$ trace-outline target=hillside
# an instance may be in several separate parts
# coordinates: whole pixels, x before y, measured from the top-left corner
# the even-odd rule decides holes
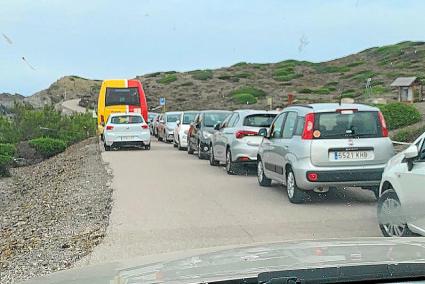
[[[273,97],[274,105],[282,105],[286,102],[287,94],[291,93],[295,95],[298,102],[324,102],[337,100],[341,94],[345,97],[354,97],[358,101],[381,97],[392,99],[398,94],[388,86],[397,76],[415,76],[425,80],[425,42],[404,42],[393,45],[370,48],[361,52],[331,61],[318,63],[304,61],[288,60],[276,63],[262,64],[241,62],[232,66],[213,70],[198,70],[187,72],[158,72],[135,77],[142,81],[151,107],[157,106],[159,98],[163,96],[167,99],[168,109],[177,110],[188,109],[227,108],[231,109],[247,107],[247,101],[250,108],[262,108],[267,106],[267,97]],[[60,79],[54,83],[47,89],[37,93],[25,100],[37,106],[47,103],[57,103],[64,100],[66,89],[66,99],[89,97],[92,102],[96,99],[100,81],[86,79],[75,76],[68,76]],[[367,78],[372,78],[372,92],[367,99],[364,95],[364,89]]]

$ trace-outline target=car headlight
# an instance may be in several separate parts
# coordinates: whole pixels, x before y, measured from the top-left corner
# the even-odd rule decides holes
[[[212,133],[207,132],[203,132],[203,138],[205,139],[209,139],[212,135]]]

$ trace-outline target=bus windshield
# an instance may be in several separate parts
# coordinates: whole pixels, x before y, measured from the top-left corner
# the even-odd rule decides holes
[[[107,88],[106,91],[105,106],[124,105],[136,105],[134,106],[140,105],[139,93],[137,88]]]

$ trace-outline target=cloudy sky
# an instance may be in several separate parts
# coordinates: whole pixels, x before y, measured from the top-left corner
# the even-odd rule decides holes
[[[425,8],[425,1],[417,0],[313,0],[309,1],[257,0],[92,0],[0,0],[0,91],[30,95],[49,86],[53,82],[64,75],[77,75],[95,79],[130,77],[156,71],[176,70],[183,71],[228,66],[241,61],[254,62],[274,62],[286,59],[303,59],[317,62],[336,58],[374,46],[390,44],[406,40],[425,40],[425,18],[421,13]]]

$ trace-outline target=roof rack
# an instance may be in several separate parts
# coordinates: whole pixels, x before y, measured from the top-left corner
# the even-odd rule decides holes
[[[313,109],[313,106],[306,104],[292,104],[286,107],[304,107],[308,108]]]

